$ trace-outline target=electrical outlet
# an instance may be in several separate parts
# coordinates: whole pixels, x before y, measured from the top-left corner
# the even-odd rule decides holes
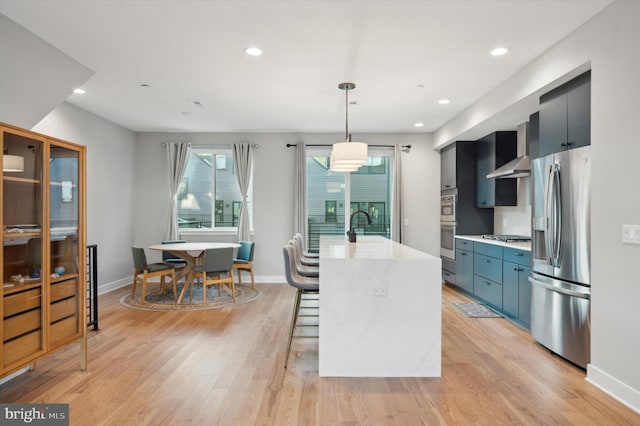
[[[386,287],[375,287],[377,288],[373,288],[373,296],[378,297],[387,297],[388,295],[388,291]]]
[[[622,224],[622,242],[626,244],[635,244],[640,245],[640,225]]]

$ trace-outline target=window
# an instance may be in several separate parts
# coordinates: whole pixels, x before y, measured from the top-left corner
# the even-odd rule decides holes
[[[329,149],[307,149],[307,156],[307,242],[309,251],[318,251],[320,235],[343,235],[349,225],[350,214],[358,209],[369,213],[373,224],[368,224],[365,216],[360,214],[354,216],[353,223],[357,233],[361,235],[380,235],[390,238],[391,222],[392,167],[393,150],[370,148],[368,161],[356,173],[330,172]]]
[[[237,227],[239,209],[242,201],[242,197],[233,165],[233,155],[231,149],[192,149],[179,193],[178,201],[178,220],[180,228],[199,228],[199,231],[204,231],[223,228],[231,229]],[[247,203],[250,225],[252,221],[252,209],[251,205],[252,193],[252,188],[250,187]]]

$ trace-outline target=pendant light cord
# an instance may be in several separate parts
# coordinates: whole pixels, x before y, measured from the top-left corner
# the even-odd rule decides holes
[[[346,118],[345,125],[345,141],[350,142],[351,140],[348,127],[348,97],[349,89],[350,88],[346,87],[345,92],[345,114]]]

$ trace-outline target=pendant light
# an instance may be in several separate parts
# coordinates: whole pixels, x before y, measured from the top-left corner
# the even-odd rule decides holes
[[[367,144],[363,142],[352,142],[348,124],[348,105],[349,107],[348,96],[349,90],[353,90],[356,87],[354,83],[339,83],[338,88],[345,91],[345,142],[342,142],[333,144],[330,161],[330,169],[334,171],[355,171],[366,162],[368,157]]]

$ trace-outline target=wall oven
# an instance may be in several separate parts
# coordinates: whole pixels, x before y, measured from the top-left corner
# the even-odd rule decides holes
[[[455,244],[456,226],[455,222],[441,222],[440,228],[441,232],[440,238],[441,244],[440,255],[450,259],[455,259]]]
[[[455,259],[455,246],[456,224],[456,193],[441,194],[441,198],[440,219],[441,224],[440,228],[441,232],[440,238],[441,244],[441,256],[451,259]]]

